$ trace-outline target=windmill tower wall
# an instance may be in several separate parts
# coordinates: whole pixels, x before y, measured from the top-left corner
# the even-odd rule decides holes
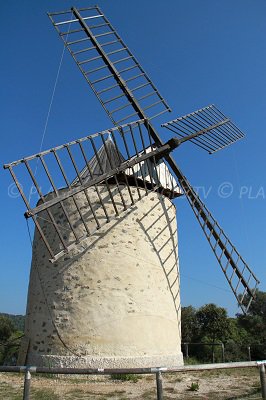
[[[53,264],[49,262],[47,251],[37,232],[34,237],[32,261],[26,317],[25,339],[21,348],[20,355],[27,354],[26,363],[33,365],[100,368],[141,367],[180,365],[183,361],[181,350],[179,281],[176,214],[175,206],[168,198],[157,193],[144,194],[144,189],[140,189],[144,197],[129,210],[123,213],[100,229],[91,237],[74,248],[70,253]],[[52,242],[59,241],[44,214],[40,222]],[[113,205],[105,186],[99,186],[109,212],[114,213]],[[65,225],[64,216],[58,204],[52,210],[58,224]],[[87,204],[84,194],[80,192],[76,197],[80,207],[84,210]],[[68,212],[73,215],[77,212],[71,199],[64,201]],[[121,200],[117,192],[117,187],[112,188],[117,207],[121,207]],[[130,199],[126,186],[119,185],[124,197],[130,205]],[[93,202],[99,201],[93,188],[89,188],[89,195]],[[93,218],[89,211],[85,214],[88,224]],[[102,210],[99,206],[98,215],[100,219]],[[135,197],[136,188],[132,188],[132,192]]]

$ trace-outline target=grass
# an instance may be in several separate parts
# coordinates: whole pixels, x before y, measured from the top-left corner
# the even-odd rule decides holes
[[[23,391],[23,387],[13,387],[7,384],[1,384],[0,388],[1,398],[5,399],[6,400],[21,400]],[[50,389],[32,389],[31,392],[31,397],[30,395],[31,400],[60,400],[58,395],[57,395]]]
[[[34,389],[36,390],[32,390],[31,400],[60,400],[59,396],[52,391],[54,390],[48,389]]]
[[[260,388],[256,387],[258,388],[254,388],[251,390],[246,394],[240,396],[232,397],[231,396],[226,399],[227,400],[242,400],[247,399],[245,400],[261,398],[259,395],[261,392],[261,388],[259,387]],[[255,396],[257,397],[254,397]]]
[[[123,395],[127,392],[124,390],[116,390],[110,393],[96,392],[92,392],[91,390],[88,394],[86,391],[82,391],[78,389],[76,390],[71,390],[66,393],[66,395],[64,395],[64,399],[93,399],[102,400],[106,398],[110,399],[114,398],[117,399],[122,400],[121,395]]]
[[[155,381],[155,377],[154,374],[150,374],[152,375],[145,375],[146,382],[147,381]]]
[[[125,381],[129,381],[134,383],[139,382],[137,381],[141,378],[137,375],[133,374],[113,374],[109,377],[113,380]]]
[[[197,391],[199,390],[199,383],[197,382],[192,382],[189,388],[188,387],[188,391],[194,391],[192,392]]]
[[[66,398],[70,398],[70,399],[74,398],[75,395],[75,398],[80,399],[84,398],[85,393],[84,390],[83,390],[76,388],[77,389],[73,389],[69,391],[67,391],[66,396]]]
[[[155,390],[147,390],[149,391],[145,391],[142,395],[142,399],[149,400],[154,400],[155,398],[155,394],[156,396]]]
[[[13,387],[8,384],[4,382],[1,382],[0,386],[0,390],[1,398],[5,399],[6,400],[21,400],[22,396],[22,386],[21,384],[21,388],[17,388]]]
[[[231,369],[226,369],[216,370],[212,370],[198,371],[197,373],[200,377],[205,378],[221,376],[223,376],[235,378],[242,378],[254,376],[258,376],[258,370],[255,368],[245,368]]]
[[[108,393],[108,398],[116,397],[121,395],[124,394],[122,395],[126,394],[126,391],[124,390],[116,390],[118,391],[114,391],[110,393]]]
[[[120,400],[137,399],[152,400],[156,398],[156,390],[155,375],[150,375],[146,376],[130,374],[116,375],[109,377],[64,376],[56,377],[54,381],[48,378],[33,374],[31,389],[31,400]],[[190,400],[194,399],[201,400],[208,398],[208,400],[254,400],[260,398],[259,373],[256,368],[251,368],[247,369],[230,369],[202,371],[190,373],[163,373],[164,400],[170,399],[174,399]],[[0,374],[0,399],[11,400],[22,400],[24,375],[13,374]],[[200,393],[197,387],[198,382],[200,382]],[[139,384],[134,383],[141,379]]]
[[[166,387],[162,390],[165,392],[171,393],[175,393],[175,388],[173,387]]]
[[[166,379],[171,381],[171,383],[178,383],[182,382],[183,379],[181,374],[181,377],[179,373],[168,373],[163,375],[167,378]]]
[[[194,365],[201,364],[197,359],[193,357],[188,357],[190,358],[184,358],[184,365]]]
[[[30,400],[63,400],[61,399],[70,400],[82,400],[86,399],[95,400],[105,400],[114,398],[116,400],[122,400],[127,398],[125,397],[126,391],[122,390],[118,390],[107,394],[100,392],[92,392],[88,393],[79,389],[75,389],[68,391],[64,393],[63,397],[58,395],[52,389],[48,389],[32,389],[30,395]],[[0,391],[1,399],[10,400],[21,400],[23,391],[22,388],[17,389],[8,387],[3,390],[3,386],[1,386]]]

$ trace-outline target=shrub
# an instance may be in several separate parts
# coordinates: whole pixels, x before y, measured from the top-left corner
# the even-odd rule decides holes
[[[111,379],[115,380],[126,381],[130,381],[135,383],[139,380],[139,376],[138,376],[134,374],[112,374],[111,377]]]

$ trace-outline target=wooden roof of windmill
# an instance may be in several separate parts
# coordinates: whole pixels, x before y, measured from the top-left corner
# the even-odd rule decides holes
[[[120,183],[124,182],[126,174],[129,185],[136,186],[136,179],[138,186],[143,187],[145,179],[145,186],[158,185],[158,192],[159,192],[170,198],[178,197],[182,192],[177,182],[164,161],[162,160],[155,166],[151,160],[147,159],[130,168],[127,168],[124,172],[117,176]],[[99,148],[97,152],[88,162],[87,166],[81,171],[80,176],[82,179],[83,183],[87,182],[92,179],[100,176],[121,165],[121,163],[126,161],[122,154],[115,145],[111,137],[108,137],[103,145]],[[72,185],[76,185],[80,183],[77,177],[72,183]],[[145,149],[146,154],[151,151],[153,147],[149,147]],[[111,183],[113,179],[112,177],[107,180]]]

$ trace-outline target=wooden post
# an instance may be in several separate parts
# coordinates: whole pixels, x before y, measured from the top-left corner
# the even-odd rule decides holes
[[[214,344],[212,344],[212,363],[214,364],[215,363],[215,359],[214,348]]]
[[[157,400],[163,400],[163,393],[162,376],[161,371],[157,371],[156,374],[156,378],[157,394]]]
[[[225,350],[224,343],[221,343],[222,355],[222,361],[224,364],[225,360]]]
[[[251,348],[252,347],[248,346],[248,358],[250,362],[251,360]]]
[[[184,343],[185,347],[185,358],[188,359],[189,357],[188,347],[188,343]]]
[[[266,399],[266,379],[265,370],[265,366],[266,365],[262,364],[260,366],[260,377],[261,387],[262,399]]]
[[[30,393],[31,375],[30,371],[28,368],[25,370],[24,385],[23,396],[23,400],[30,400]]]

